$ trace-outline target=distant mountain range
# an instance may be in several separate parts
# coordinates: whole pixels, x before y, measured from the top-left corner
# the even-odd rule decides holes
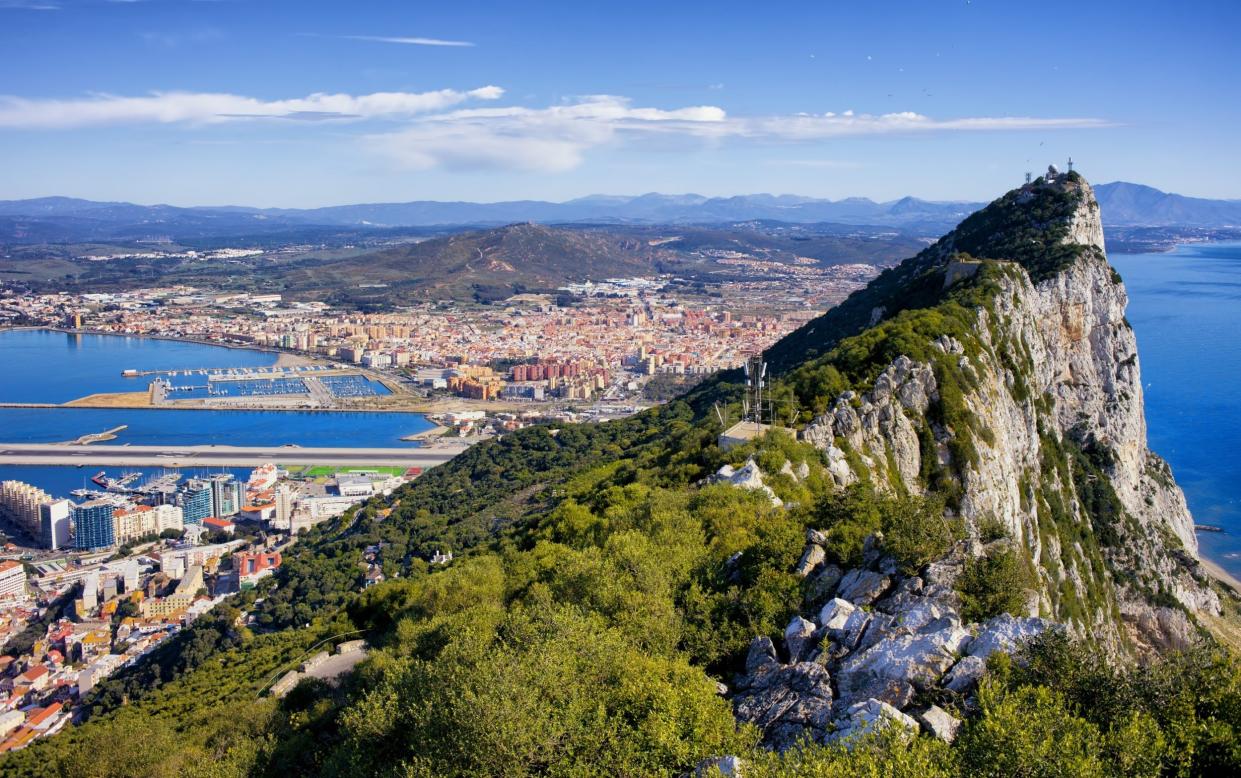
[[[309,230],[492,226],[519,222],[617,224],[718,224],[752,220],[885,226],[920,234],[938,233],[952,227],[983,204],[972,202],[936,202],[910,197],[881,203],[862,197],[832,200],[786,195],[759,194],[712,198],[694,194],[672,195],[654,193],[637,196],[596,195],[558,203],[532,200],[489,203],[423,201],[346,205],[309,209],[262,209],[234,206],[185,208],[166,205],[149,206],[58,197],[0,202],[0,241],[24,243],[124,240],[159,238],[182,239],[266,235]],[[1241,226],[1241,200],[1212,200],[1172,194],[1138,184],[1116,182],[1095,188],[1107,227],[1228,227]]]

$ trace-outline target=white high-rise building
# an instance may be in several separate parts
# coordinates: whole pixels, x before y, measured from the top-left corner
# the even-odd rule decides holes
[[[169,529],[180,531],[184,530],[184,518],[183,509],[176,505],[167,504],[163,505],[155,506],[154,510],[155,528],[155,532],[162,532]]]
[[[273,526],[277,529],[291,529],[295,503],[298,493],[294,488],[286,484],[280,484],[275,490],[275,502],[276,508]]]
[[[241,484],[230,474],[223,474],[212,477],[211,482],[213,515],[218,518],[224,518],[236,515],[242,507],[242,495]]]
[[[39,516],[40,538],[43,547],[53,550],[69,547],[72,541],[71,534],[71,528],[72,502],[66,499],[60,499],[39,504]]]
[[[52,496],[35,486],[16,480],[0,481],[0,514],[16,525],[33,538],[38,538],[40,534],[40,516],[39,507],[42,503],[54,501]]]

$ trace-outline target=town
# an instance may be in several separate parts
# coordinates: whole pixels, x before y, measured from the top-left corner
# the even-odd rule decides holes
[[[681,386],[716,371],[740,366],[746,357],[782,337],[872,279],[878,270],[870,265],[839,265],[815,271],[814,295],[780,282],[728,282],[713,296],[671,277],[618,279],[569,285],[557,294],[520,294],[494,306],[445,301],[413,304],[398,311],[367,313],[335,309],[321,301],[285,300],[278,294],[219,293],[188,287],[163,287],[111,293],[28,295],[12,289],[0,292],[0,324],[51,327],[73,331],[150,336],[284,351],[276,367],[248,375],[206,370],[195,376],[162,376],[156,381],[135,380],[134,392],[85,396],[80,403],[100,407],[164,406],[258,408],[332,408],[429,411],[481,406],[511,410],[534,402],[564,407],[601,402],[633,406],[664,398],[667,385]],[[801,274],[788,277],[804,285]],[[467,401],[443,404],[445,398]]]
[[[282,553],[298,534],[375,495],[387,495],[422,472],[416,468],[282,468],[268,464],[253,469],[244,481],[230,472],[185,479],[172,470],[143,480],[137,472],[111,478],[101,471],[91,479],[96,488],[73,490],[76,503],[15,480],[0,482],[0,526],[17,537],[0,551],[0,639],[8,653],[0,658],[0,752],[21,748],[33,740],[57,732],[72,721],[76,704],[102,679],[142,657],[229,596],[253,588],[281,566]],[[378,565],[369,562],[359,569],[360,587],[384,580]]]

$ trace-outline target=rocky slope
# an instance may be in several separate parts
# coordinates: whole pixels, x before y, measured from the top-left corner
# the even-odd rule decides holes
[[[1032,184],[987,209],[1025,208],[1050,193],[1071,195],[1074,207],[1052,239],[1074,250],[1074,259],[1038,280],[1019,262],[962,262],[955,252],[956,232],[936,245],[946,285],[987,285],[984,301],[970,312],[975,321],[966,339],[943,334],[933,342],[934,358],[922,362],[901,355],[860,392],[846,392],[804,429],[803,436],[827,452],[839,484],[870,476],[879,487],[927,491],[926,471],[944,469],[959,488],[958,511],[976,528],[985,520],[998,520],[1030,553],[1043,585],[1031,603],[1032,614],[1063,618],[1113,647],[1122,643],[1116,613],[1139,645],[1173,646],[1191,639],[1191,626],[1180,608],[1218,612],[1219,604],[1196,563],[1197,545],[1187,505],[1166,464],[1148,448],[1136,338],[1124,315],[1127,299],[1122,281],[1107,263],[1098,206],[1089,185],[1078,177],[1062,176]],[[939,381],[951,371],[963,390],[959,399],[968,428],[944,422]],[[1090,542],[1065,536],[1072,528],[1087,528]],[[863,472],[847,463],[849,453]],[[1098,490],[1086,485],[1099,476]]]
[[[1220,601],[1199,565],[1191,515],[1166,463],[1147,447],[1141,379],[1135,336],[1124,315],[1128,299],[1121,279],[1107,263],[1099,210],[1090,186],[1078,175],[1050,175],[1008,194],[852,301],[852,306],[920,297],[923,304],[873,305],[867,326],[857,327],[858,311],[830,314],[799,333],[799,346],[823,355],[782,375],[803,406],[821,406],[799,435],[825,453],[830,475],[839,487],[866,480],[881,492],[943,496],[947,513],[963,519],[970,535],[946,558],[913,575],[902,575],[876,535],[868,539],[864,565],[847,570],[823,562],[822,541],[812,530],[799,572],[817,595],[788,626],[782,646],[756,638],[733,698],[738,717],[761,727],[767,744],[784,749],[806,734],[821,742],[888,723],[919,726],[906,712],[917,712],[923,727],[950,739],[956,720],[925,702],[940,693],[969,694],[991,652],[1048,629],[1064,629],[1120,659],[1189,646],[1197,637],[1196,613],[1219,614]],[[1003,615],[980,624],[965,623],[957,580],[968,561],[990,553],[987,543],[1018,548],[1032,574],[1024,618]]]
[[[864,566],[845,571],[833,564],[805,565],[805,559],[822,559],[821,537],[810,531],[801,572],[810,577],[811,590],[830,593],[812,603],[820,608],[794,617],[786,628],[782,646],[763,635],[752,642],[743,673],[734,680],[736,717],[761,729],[765,745],[782,751],[807,737],[821,743],[844,741],[893,723],[914,732],[922,730],[951,742],[961,721],[939,706],[926,701],[944,697],[959,700],[972,694],[985,672],[987,658],[996,651],[1013,651],[1021,642],[1056,626],[1048,620],[1000,615],[981,623],[964,622],[956,586],[968,556],[982,551],[965,543],[947,558],[930,565],[919,575],[904,575],[882,549],[882,537],[868,539]]]

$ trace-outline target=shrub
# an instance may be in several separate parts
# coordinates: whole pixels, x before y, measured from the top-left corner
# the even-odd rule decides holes
[[[815,508],[814,523],[826,531],[828,541],[825,549],[830,558],[844,565],[860,565],[863,542],[868,535],[881,529],[882,521],[879,499],[869,485],[857,483],[844,490],[830,493],[821,498]]]
[[[1106,775],[1099,745],[1101,734],[1096,726],[1074,714],[1062,696],[1045,687],[1022,687],[1010,692],[985,679],[979,693],[980,716],[965,727],[958,741],[963,775],[1002,778],[1017,776],[1035,778],[1069,776],[1087,778]]]
[[[902,572],[911,575],[918,573],[925,565],[945,555],[956,541],[964,537],[964,526],[960,517],[948,517],[944,515],[944,505],[942,500],[917,497],[887,500],[882,507],[882,526],[884,534],[884,549],[897,560]]]
[[[1010,536],[1007,528],[1001,520],[993,516],[989,515],[982,518],[979,522],[977,527],[980,540],[984,543],[989,543],[999,540],[1008,539]]]
[[[1029,573],[1015,548],[1009,547],[994,549],[987,554],[967,563],[958,585],[963,602],[962,617],[968,621],[983,621],[1005,612],[1019,616],[1024,608],[1026,588],[1030,585]]]

